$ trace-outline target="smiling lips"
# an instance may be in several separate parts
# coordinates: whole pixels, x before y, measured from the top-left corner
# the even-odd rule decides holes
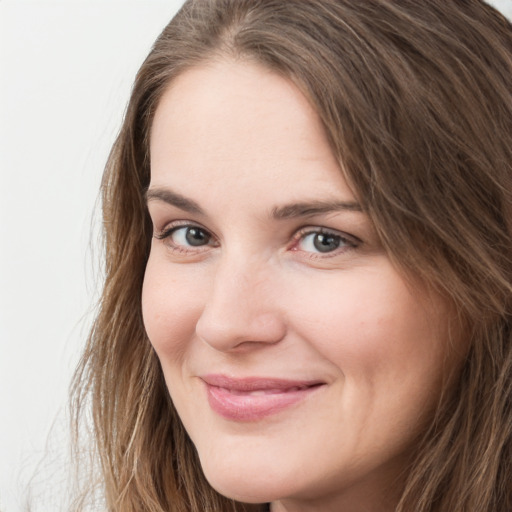
[[[301,401],[326,383],[318,381],[295,381],[279,379],[257,378],[234,379],[223,375],[209,375],[201,377],[206,385],[208,400],[211,408],[225,418],[236,421],[256,421],[280,411]]]

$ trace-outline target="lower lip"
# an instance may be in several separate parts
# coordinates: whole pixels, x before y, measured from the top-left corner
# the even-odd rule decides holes
[[[210,406],[215,412],[227,419],[241,422],[256,421],[277,413],[302,401],[323,386],[319,385],[287,391],[264,393],[255,395],[243,392],[233,392],[228,389],[207,384],[207,393]]]

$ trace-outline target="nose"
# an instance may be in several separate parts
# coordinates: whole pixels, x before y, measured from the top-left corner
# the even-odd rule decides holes
[[[224,351],[242,350],[277,343],[286,335],[286,323],[280,305],[275,302],[278,298],[279,284],[274,273],[263,264],[259,266],[241,258],[235,258],[217,263],[214,276],[201,314],[196,325],[196,334],[206,343],[217,350]]]

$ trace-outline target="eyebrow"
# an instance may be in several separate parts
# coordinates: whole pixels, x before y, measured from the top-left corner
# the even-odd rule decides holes
[[[356,202],[332,201],[313,201],[311,202],[306,202],[296,203],[279,207],[275,207],[272,211],[272,216],[277,219],[281,220],[286,219],[311,216],[340,211],[349,211],[362,212],[361,206]]]
[[[316,201],[294,203],[273,208],[270,215],[277,220],[284,220],[293,218],[313,216],[328,213],[340,211],[348,211],[363,212],[362,208],[357,202],[345,201],[326,201],[314,200]],[[147,190],[145,195],[146,201],[159,200],[190,213],[196,214],[205,215],[204,210],[194,201],[166,188],[154,188]]]
[[[204,215],[204,211],[196,202],[166,188],[155,188],[147,190],[145,196],[146,202],[154,200],[159,200],[183,210],[190,213]]]

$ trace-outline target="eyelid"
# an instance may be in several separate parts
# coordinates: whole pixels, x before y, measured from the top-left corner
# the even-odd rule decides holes
[[[294,232],[290,241],[287,245],[287,250],[305,254],[309,258],[316,259],[323,259],[337,256],[357,248],[363,243],[362,240],[355,236],[346,232],[323,226],[317,226],[311,225],[302,227]],[[213,233],[198,222],[187,220],[176,220],[167,224],[160,230],[155,229],[154,238],[161,240],[167,245],[169,249],[178,253],[190,253],[197,254],[220,245],[218,240],[214,233]],[[342,246],[327,252],[304,250],[297,246],[308,236],[314,234],[323,234],[338,237],[342,240],[343,244]],[[194,246],[183,245],[174,243],[171,237],[173,233],[182,228],[197,228],[206,232],[211,238],[208,243],[204,245]]]
[[[293,235],[290,250],[294,250],[298,251],[301,250],[296,248],[297,244],[307,236],[313,234],[323,234],[336,236],[341,238],[348,245],[326,253],[303,251],[309,254],[313,257],[319,257],[326,258],[338,255],[343,252],[356,248],[363,243],[359,238],[343,231],[319,226],[305,226],[296,231]]]
[[[158,231],[153,235],[157,240],[161,240],[167,248],[173,252],[185,255],[197,255],[219,245],[215,236],[212,232],[199,223],[186,220],[178,220],[166,224],[163,229]],[[196,228],[207,233],[209,235],[210,239],[207,244],[197,246],[176,244],[172,239],[172,235],[178,230],[184,228]]]
[[[155,230],[154,237],[160,240],[167,238],[169,236],[175,231],[180,228],[187,228],[185,227],[194,228],[198,228],[210,234],[214,239],[215,237],[211,231],[203,226],[199,223],[186,220],[177,220],[166,224],[161,230]]]

